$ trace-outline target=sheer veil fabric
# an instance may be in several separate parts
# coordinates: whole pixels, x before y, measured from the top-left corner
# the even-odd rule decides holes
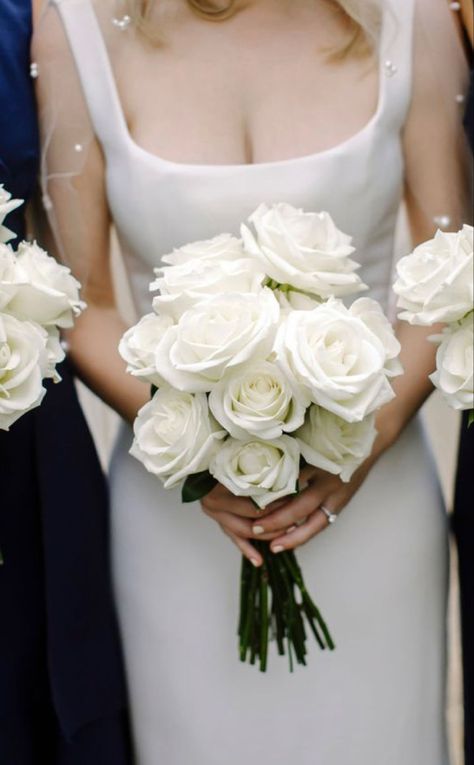
[[[316,537],[299,552],[306,576],[335,634],[338,649],[331,656],[311,653],[308,667],[291,675],[272,649],[268,674],[239,664],[234,648],[238,601],[239,555],[221,531],[194,506],[181,507],[179,492],[167,492],[128,454],[132,433],[124,423],[118,437],[110,469],[114,580],[128,674],[138,765],[218,765],[257,761],[277,765],[448,765],[444,718],[447,529],[437,479],[419,422],[414,420],[394,447],[385,454],[331,531]],[[454,24],[445,0],[385,0],[371,115],[365,115],[357,87],[346,107],[360,126],[345,136],[332,114],[323,114],[341,140],[320,145],[315,124],[315,152],[253,164],[210,164],[198,156],[179,161],[147,150],[135,136],[136,124],[124,105],[130,104],[130,88],[139,101],[144,84],[133,75],[144,44],[113,3],[84,0],[54,0],[45,9],[34,44],[43,132],[42,189],[61,255],[86,285],[86,299],[93,300],[95,287],[108,266],[108,223],[117,227],[137,314],[150,311],[149,283],[153,267],[174,246],[229,230],[232,234],[260,202],[284,201],[312,210],[327,209],[341,228],[354,236],[363,279],[386,308],[389,304],[396,220],[403,198],[408,200],[415,238],[427,238],[438,226],[456,229],[465,217],[469,189],[461,125],[466,71]],[[145,104],[159,134],[159,92],[155,102]]]

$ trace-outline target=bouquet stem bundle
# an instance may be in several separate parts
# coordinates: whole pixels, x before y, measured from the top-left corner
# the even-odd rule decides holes
[[[240,612],[238,626],[239,650],[240,660],[254,665],[258,662],[261,673],[267,670],[269,641],[275,638],[279,656],[288,655],[290,673],[294,668],[294,663],[306,665],[308,627],[321,649],[334,650],[335,645],[323,617],[307,590],[301,570],[294,551],[284,551],[275,555],[267,542],[253,539],[252,543],[264,559],[261,567],[255,567],[244,555],[242,559],[240,589]],[[200,500],[216,486],[217,481],[207,470],[187,477],[182,488],[182,502],[187,503]]]
[[[262,567],[256,568],[244,556],[242,560],[239,628],[238,628],[240,660],[254,665],[258,660],[260,671],[265,672],[267,668],[268,646],[271,637],[275,638],[279,655],[288,654],[290,671],[293,672],[295,659],[298,664],[306,665],[306,654],[307,628],[311,630],[320,648],[333,650],[335,646],[327,626],[306,588],[300,567],[293,551],[287,551],[275,555],[266,542],[252,541],[264,559]]]

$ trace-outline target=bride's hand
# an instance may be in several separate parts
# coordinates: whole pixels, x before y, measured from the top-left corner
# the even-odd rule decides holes
[[[339,478],[320,469],[310,466],[304,467],[300,474],[300,486],[304,487],[297,496],[279,500],[271,504],[260,512],[249,499],[235,496],[219,483],[201,502],[204,512],[211,518],[218,522],[224,532],[247,558],[257,567],[263,563],[262,557],[250,540],[255,539],[269,542],[274,553],[297,548],[325,529],[329,524],[327,516],[321,506],[328,512],[338,515],[348,503],[365,479],[376,461],[384,449],[376,446],[372,454],[354,474],[350,482],[344,483]]]
[[[252,532],[254,538],[268,538],[269,533],[275,535],[271,542],[271,548],[274,554],[299,547],[328,527],[329,523],[328,514],[339,515],[357,491],[382,453],[396,440],[392,427],[387,425],[382,414],[379,418],[377,438],[371,455],[355,472],[349,482],[345,483],[338,477],[315,467],[307,466],[300,472],[300,486],[304,487],[296,497],[291,497],[283,504],[279,502],[266,508],[266,515],[253,524]],[[386,420],[391,421],[389,416]]]
[[[270,505],[267,509],[268,513],[264,518],[260,518],[253,524],[252,533],[254,538],[267,539],[269,534],[274,534],[271,544],[272,551],[276,553],[297,548],[328,527],[329,523],[327,515],[321,508],[323,507],[327,513],[338,515],[348,503],[367,476],[375,460],[370,457],[354,474],[349,483],[343,483],[339,477],[310,466],[304,467],[300,475],[300,484],[305,488],[294,498],[290,498],[282,505],[275,509]]]
[[[263,562],[262,556],[250,541],[253,537],[264,541],[270,541],[281,535],[281,529],[268,533],[254,534],[253,527],[269,513],[284,504],[285,500],[274,503],[274,507],[259,511],[249,498],[237,497],[230,492],[220,483],[201,501],[203,511],[220,525],[225,534],[232,540],[242,553],[246,557],[256,566],[260,566]]]
[[[378,433],[371,456],[362,464],[347,483],[342,482],[339,478],[320,469],[308,466],[300,472],[300,486],[304,487],[297,496],[278,500],[261,511],[247,498],[233,496],[223,485],[219,484],[201,501],[205,513],[219,523],[222,529],[253,564],[259,567],[263,562],[262,557],[252,543],[253,539],[268,541],[273,552],[277,553],[297,548],[325,529],[329,524],[327,516],[321,509],[321,505],[330,513],[338,515],[349,502],[366,478],[379,457],[396,441],[401,431],[401,418],[393,416],[393,410],[400,404],[395,400],[384,407],[377,420]]]

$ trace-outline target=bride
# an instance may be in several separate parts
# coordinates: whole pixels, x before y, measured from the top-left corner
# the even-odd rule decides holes
[[[69,338],[71,357],[84,381],[123,417],[110,468],[114,578],[129,684],[138,765],[289,765],[448,765],[444,720],[447,528],[435,472],[416,413],[429,393],[435,351],[425,338],[434,331],[405,325],[399,329],[405,375],[396,381],[397,398],[380,412],[374,453],[349,484],[315,469],[305,490],[257,520],[254,505],[217,487],[200,506],[181,506],[179,492],[168,492],[128,454],[132,437],[130,424],[147,398],[147,388],[126,374],[116,349],[126,326],[115,298],[109,258],[110,222],[117,228],[137,316],[149,312],[152,269],[174,247],[224,231],[238,234],[238,226],[259,204],[283,201],[313,211],[327,209],[342,230],[354,236],[362,277],[385,308],[389,308],[396,220],[403,199],[415,243],[431,236],[437,225],[457,229],[462,219],[462,160],[457,150],[464,65],[446,0],[241,0],[218,5],[210,0],[133,0],[124,4],[103,0],[50,0],[36,34],[34,54],[39,69],[38,95],[43,124],[43,193],[62,255],[83,281],[89,307]],[[292,674],[273,650],[267,675],[238,662],[235,646],[240,551],[259,565],[260,557],[251,540],[268,538],[274,552],[298,547],[307,580],[329,622],[338,647],[332,655],[313,650],[308,665]],[[330,531],[321,505],[340,516]]]

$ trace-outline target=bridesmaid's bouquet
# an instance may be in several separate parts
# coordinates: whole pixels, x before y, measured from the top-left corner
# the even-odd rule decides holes
[[[22,242],[15,252],[7,242],[15,235],[2,224],[6,215],[21,204],[21,200],[14,200],[0,185],[0,430],[6,430],[25,413],[40,405],[46,391],[42,380],[51,378],[55,383],[61,380],[55,366],[65,358],[60,341],[60,329],[72,327],[74,318],[86,307],[79,297],[79,284],[67,268],[59,264],[35,243]]]
[[[394,285],[394,290],[398,297],[397,306],[402,309],[399,318],[415,325],[429,326],[440,322],[447,325],[440,335],[434,335],[430,339],[438,344],[436,359],[436,371],[429,377],[451,407],[457,410],[470,410],[470,423],[473,419],[474,397],[473,375],[474,315],[473,293],[474,287],[473,226],[465,225],[456,233],[447,233],[438,230],[434,238],[420,245],[410,254],[400,260],[397,266],[397,279]]]
[[[328,213],[308,213],[283,203],[268,207],[262,203],[241,228],[241,239],[226,234],[184,246],[163,257],[165,265],[155,270],[153,310],[125,333],[119,348],[131,374],[152,385],[152,398],[136,416],[132,454],[169,489],[181,485],[183,502],[201,500],[219,481],[235,495],[249,497],[260,510],[274,501],[298,493],[300,469],[306,463],[337,475],[346,482],[371,452],[376,433],[374,422],[376,410],[394,396],[389,378],[400,373],[399,344],[377,301],[361,297],[347,309],[340,298],[366,290],[358,275],[350,237],[338,230]],[[280,652],[305,665],[307,625],[321,648],[335,647],[322,616],[310,596],[294,553],[289,550],[274,556],[266,542],[256,541],[265,563],[257,569],[244,557],[241,576],[240,657],[266,669],[270,628]]]

